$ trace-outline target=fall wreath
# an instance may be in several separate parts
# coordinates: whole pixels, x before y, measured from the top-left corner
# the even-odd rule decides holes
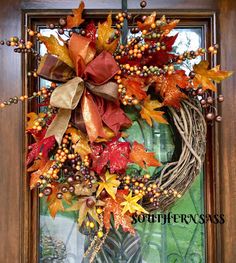
[[[209,53],[217,54],[217,45],[212,46],[207,50],[200,48],[195,51],[187,51],[182,54],[174,54],[173,45],[177,37],[168,35],[180,20],[169,20],[164,16],[158,19],[155,12],[146,17],[136,17],[136,26],[132,26],[131,30],[133,37],[123,44],[121,39],[125,32],[125,21],[129,21],[133,17],[126,12],[116,15],[116,30],[112,26],[112,15],[108,15],[107,20],[96,27],[94,23],[85,21],[82,17],[84,6],[83,1],[77,9],[73,10],[73,14],[59,20],[59,25],[50,24],[49,28],[53,30],[57,27],[58,38],[52,34],[49,38],[28,28],[29,41],[13,37],[5,44],[14,47],[15,52],[33,54],[38,60],[38,69],[28,75],[52,81],[50,87],[42,87],[30,97],[26,95],[12,98],[1,103],[1,108],[28,99],[40,98],[38,105],[40,111],[28,113],[27,133],[33,136],[35,142],[30,145],[26,162],[30,178],[30,189],[39,188],[39,198],[46,198],[50,214],[54,218],[58,212],[78,211],[78,225],[91,230],[93,238],[85,254],[92,262],[101,248],[111,228],[117,229],[121,226],[124,232],[135,233],[132,223],[132,215],[158,210],[165,210],[184,194],[200,171],[204,159],[206,143],[206,119],[220,121],[221,117],[215,115],[212,109],[213,100],[210,91],[217,91],[214,82],[218,82],[230,76],[233,72],[221,71],[219,66],[208,70],[209,64],[205,59],[195,65],[188,76],[180,67],[184,62]],[[128,129],[133,124],[132,115],[151,126],[157,123],[173,126],[179,147],[178,152],[170,163],[163,165],[159,162],[155,153],[148,150],[143,143],[128,140],[129,136]],[[47,52],[42,58],[32,46],[36,40],[47,47]],[[160,167],[151,176],[148,167]],[[134,164],[140,168],[130,172],[129,166]],[[218,100],[223,102],[223,96],[219,94]]]

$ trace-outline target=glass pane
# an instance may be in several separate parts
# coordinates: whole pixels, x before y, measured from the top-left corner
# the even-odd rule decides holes
[[[117,232],[111,233],[110,240],[108,240],[98,258],[96,262],[107,262],[112,263],[116,262],[151,263],[196,263],[205,262],[204,225],[196,224],[171,223],[167,224],[145,222],[136,224],[137,236],[133,237],[121,232]],[[85,236],[78,231],[75,214],[58,214],[54,220],[49,216],[44,199],[41,199],[40,204],[40,262],[45,263],[55,263],[59,262],[78,263],[87,261],[83,259],[83,255],[87,241]],[[172,138],[172,132],[169,126],[165,125],[157,124],[152,128],[142,121],[136,121],[129,130],[129,140],[145,143],[147,150],[155,151],[159,160],[164,164],[171,160],[175,147]],[[174,214],[200,214],[204,213],[203,186],[203,174],[195,182],[189,191],[185,195],[170,211]],[[202,38],[203,33],[201,28],[179,28],[173,33],[179,33],[176,43],[175,51],[178,53],[188,50],[195,50],[203,45],[204,41]],[[125,250],[129,243],[135,244],[131,253],[136,253],[133,258],[129,257],[131,252]],[[185,69],[190,70],[192,65],[198,61],[193,60],[184,65]],[[111,251],[111,239],[119,240],[117,247],[113,246]],[[53,31],[42,28],[41,33],[48,35]],[[46,50],[41,44],[40,54],[44,54]],[[49,84],[46,80],[41,80],[40,86]],[[140,236],[140,241],[136,238]],[[132,242],[136,239],[138,242]],[[150,173],[154,171],[150,169]]]

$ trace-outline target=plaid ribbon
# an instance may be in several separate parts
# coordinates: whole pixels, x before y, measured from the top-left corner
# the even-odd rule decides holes
[[[64,83],[73,78],[76,76],[75,71],[65,63],[61,60],[54,56],[50,54],[47,54],[42,57],[37,73],[38,75],[39,76],[50,81],[52,81],[58,83]]]

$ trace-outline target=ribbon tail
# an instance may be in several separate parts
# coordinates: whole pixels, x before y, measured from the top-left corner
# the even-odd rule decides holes
[[[115,102],[118,98],[118,86],[117,84],[113,82],[109,82],[105,84],[97,86],[94,85],[88,82],[85,82],[86,87],[94,94],[107,100]]]
[[[98,137],[106,138],[107,136],[105,132],[104,131],[102,120],[98,110],[97,106],[94,101],[91,95],[87,92],[85,92],[82,99],[82,113],[86,128],[88,135],[89,138],[91,142],[95,141]]]
[[[54,136],[59,146],[66,131],[70,120],[71,114],[71,110],[69,109],[59,109],[59,110],[56,116],[48,128],[46,133],[45,138],[52,136]]]

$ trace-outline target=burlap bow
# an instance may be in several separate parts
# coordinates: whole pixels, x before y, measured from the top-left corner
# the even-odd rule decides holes
[[[73,33],[68,45],[70,57],[71,57],[75,66],[75,70],[73,69],[53,55],[48,54],[44,56],[38,70],[38,75],[51,81],[64,83],[53,91],[49,104],[59,109],[58,113],[51,124],[48,128],[45,137],[48,137],[54,135],[59,145],[60,144],[71,117],[71,111],[75,109],[81,100],[82,115],[90,141],[94,141],[98,136],[103,137],[107,137],[104,132],[102,120],[95,103],[90,93],[90,92],[107,100],[116,101],[118,96],[116,83],[109,81],[119,70],[119,67],[110,53],[105,51],[104,51],[95,58],[96,50],[93,42],[87,38],[74,34]]]

